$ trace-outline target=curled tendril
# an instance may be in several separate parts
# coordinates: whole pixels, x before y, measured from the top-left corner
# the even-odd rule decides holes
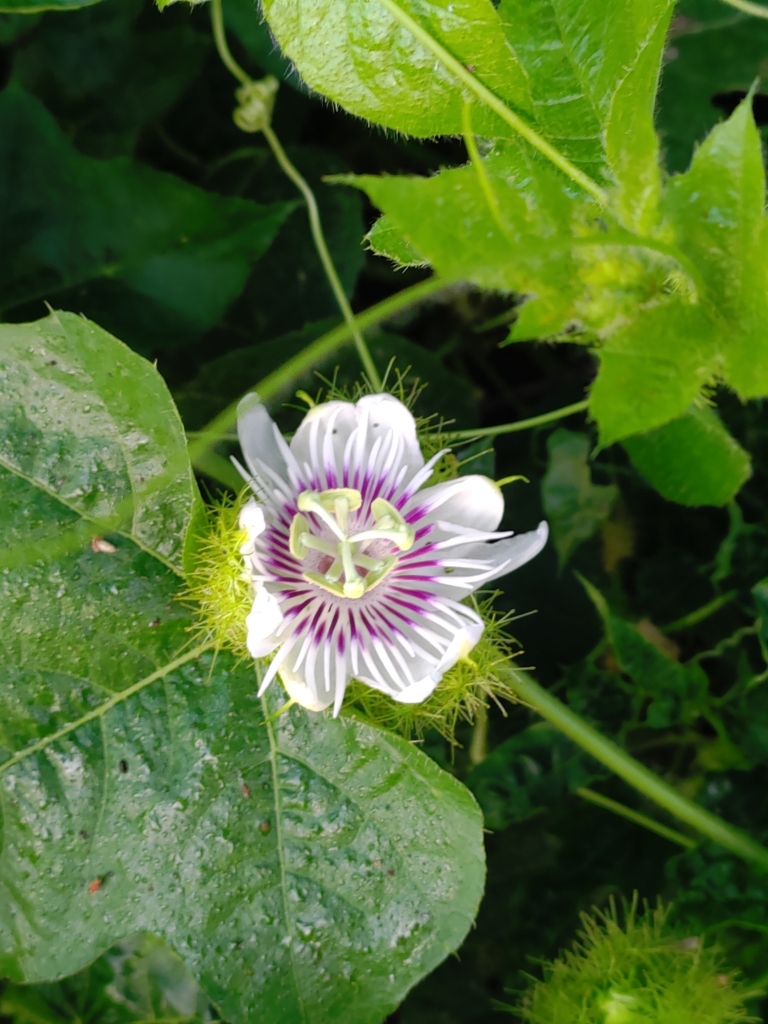
[[[269,75],[262,80],[246,82],[236,90],[235,95],[238,104],[233,113],[233,119],[237,127],[244,132],[253,133],[264,131],[270,124],[276,96],[279,84],[275,76]]]

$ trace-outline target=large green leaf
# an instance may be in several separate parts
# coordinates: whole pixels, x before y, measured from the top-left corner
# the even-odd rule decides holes
[[[45,300],[65,301],[90,315],[101,311],[100,323],[120,329],[129,342],[149,352],[157,345],[180,344],[213,325],[244,287],[253,261],[263,254],[292,207],[291,203],[276,203],[266,207],[249,201],[206,193],[176,178],[127,159],[95,160],[78,154],[40,103],[17,89],[9,88],[0,97],[0,231],[4,240],[0,258],[0,307],[4,312],[23,305],[26,313],[35,315]]]
[[[547,444],[549,457],[547,471],[542,481],[542,503],[562,565],[578,545],[591,537],[608,517],[618,495],[617,487],[610,485],[597,485],[592,482],[588,458],[590,444],[588,436],[559,428],[551,434]]]
[[[377,0],[265,0],[263,7],[270,26],[285,54],[293,61],[305,83],[353,113],[387,127],[420,137],[462,132],[462,110],[467,94],[449,70]],[[438,4],[417,0],[398,0],[400,8],[501,98],[520,110],[531,106],[524,72],[507,44],[497,12],[490,0],[439,0]],[[510,129],[487,110],[478,110],[474,116],[474,129],[483,134],[508,136]]]
[[[3,819],[0,853],[0,973],[17,982],[52,980],[82,968],[116,940],[141,930],[161,935],[178,953],[231,1021],[375,1023],[463,939],[476,911],[484,880],[480,813],[469,792],[413,746],[362,724],[294,709],[268,722],[282,701],[277,689],[260,702],[253,666],[190,645],[188,611],[175,602],[179,579],[148,544],[138,548],[128,530],[90,544],[91,524],[80,515],[115,506],[105,495],[123,479],[108,462],[117,444],[128,461],[137,451],[156,481],[174,459],[173,443],[156,424],[169,421],[180,438],[175,409],[152,367],[86,322],[64,316],[37,325],[4,327],[15,356],[3,395],[18,424],[5,443],[0,483],[4,499],[0,533],[1,548],[17,550],[42,533],[67,540],[58,552],[39,548],[34,561],[8,566],[0,578],[0,645],[6,681],[0,692],[0,791]],[[58,342],[62,324],[84,324],[83,333]],[[35,368],[46,367],[47,377],[36,389],[26,383]],[[133,509],[142,523],[141,491]]]
[[[646,434],[628,438],[622,443],[634,465],[664,498],[686,505],[725,505],[732,499],[751,474],[750,457],[726,429],[717,415],[712,410],[693,406],[684,416]]]
[[[664,42],[674,3],[670,0],[610,0],[599,4],[586,0],[502,0],[498,10],[508,39],[528,75],[538,126],[564,153],[594,176],[605,176],[619,184],[614,207],[627,227],[644,232],[654,225],[659,191],[658,144],[653,124],[653,113]]]
[[[106,529],[120,533],[178,572],[185,532],[198,495],[188,460],[183,427],[164,383],[152,366],[98,326],[70,313],[52,313],[47,319],[28,325],[0,325],[0,465],[56,499],[78,518],[92,524],[94,533]]]
[[[599,348],[600,372],[590,392],[590,411],[598,422],[601,442],[607,444],[660,426],[684,415],[703,387],[711,381],[718,365],[717,353],[719,340],[715,326],[698,305],[682,299],[658,303],[640,311],[636,318],[606,337]]]

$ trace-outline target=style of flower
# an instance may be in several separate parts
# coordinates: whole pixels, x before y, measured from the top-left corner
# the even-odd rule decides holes
[[[241,550],[254,588],[253,606],[247,618],[247,646],[254,659],[274,654],[258,692],[262,693],[278,673],[289,696],[308,709],[321,710],[331,705],[339,713],[347,684],[354,678],[405,703],[424,702],[450,668],[478,642],[485,626],[480,616],[460,599],[533,558],[547,542],[547,525],[519,536],[497,531],[505,507],[499,486],[485,476],[471,475],[425,487],[442,452],[426,463],[419,446],[414,418],[402,403],[388,394],[374,394],[352,402],[330,401],[311,408],[288,445],[256,395],[251,394],[241,402],[238,412],[238,434],[247,469],[235,463],[255,494],[241,510],[240,523],[248,538]]]

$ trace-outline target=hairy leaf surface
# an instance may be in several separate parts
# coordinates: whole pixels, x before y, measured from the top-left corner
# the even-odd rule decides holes
[[[462,132],[462,107],[470,94],[419,40],[376,0],[264,0],[264,13],[283,51],[293,61],[306,84],[353,113],[382,125],[418,137]],[[508,104],[521,110],[529,109],[530,103],[525,75],[506,41],[497,12],[490,0],[440,0],[436,4],[420,0],[398,0],[401,9]],[[477,112],[475,129],[483,134],[508,136],[512,130],[495,116],[484,110]]]

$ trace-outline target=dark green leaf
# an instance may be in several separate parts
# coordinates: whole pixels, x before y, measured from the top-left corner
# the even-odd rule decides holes
[[[592,483],[588,459],[590,444],[587,436],[559,428],[549,436],[547,444],[549,456],[547,471],[542,482],[542,502],[561,564],[565,563],[575,548],[582,542],[592,536],[608,517],[618,494],[617,487],[610,485],[596,485]]]
[[[176,102],[201,69],[210,42],[188,23],[171,25],[155,11],[150,22],[151,30],[138,31],[137,21],[146,5],[140,0],[114,1],[78,11],[65,18],[52,14],[45,18],[34,36],[14,55],[13,80],[43,101],[78,150],[94,156],[132,155],[142,128],[158,121]]]
[[[282,202],[266,207],[249,201],[208,194],[178,179],[120,157],[104,162],[77,154],[40,103],[15,88],[0,94],[0,201],[3,248],[0,254],[0,307],[6,311],[23,304],[36,310],[44,299],[68,300],[81,311],[102,310],[101,323],[126,329],[129,340],[145,350],[183,340],[212,326],[244,287],[252,262],[264,253],[292,206]]]
[[[664,498],[686,505],[725,505],[731,500],[751,474],[750,456],[728,432],[717,415],[712,410],[694,406],[684,416],[649,433],[626,439],[623,444],[634,465]]]
[[[461,133],[465,95],[451,72],[381,5],[362,0],[265,0],[264,13],[283,51],[293,61],[306,84],[353,113],[377,123],[418,137]],[[400,7],[447,50],[475,72],[479,79],[513,107],[526,110],[530,103],[525,75],[504,37],[499,17],[489,0],[458,0],[449,7],[431,5],[419,0],[400,0]],[[511,129],[482,107],[474,116],[474,128],[482,134],[509,136]]]
[[[620,667],[631,679],[633,686],[633,702],[637,712],[644,708],[644,722],[653,728],[665,728],[678,723],[691,724],[706,710],[708,703],[708,679],[702,668],[695,661],[683,666],[668,653],[663,653],[659,644],[651,643],[640,631],[636,625],[628,622],[610,609],[604,597],[587,581],[581,580],[604,622],[607,637]],[[655,629],[652,634],[662,637]]]
[[[10,1017],[14,1024],[153,1024],[176,1021],[193,1024],[212,1019],[208,1002],[180,959],[158,939],[148,935],[138,935],[119,944],[82,971],[59,982],[24,985],[7,983],[0,994],[0,1014]]]
[[[2,6],[0,6],[0,13],[14,13],[35,14],[45,11],[72,11],[83,7],[92,6],[101,0],[2,0]]]
[[[482,807],[487,827],[500,831],[513,823],[522,821],[559,803],[565,795],[604,776],[604,772],[569,740],[549,724],[541,722],[527,728],[496,747],[486,759],[470,773],[467,783]]]

